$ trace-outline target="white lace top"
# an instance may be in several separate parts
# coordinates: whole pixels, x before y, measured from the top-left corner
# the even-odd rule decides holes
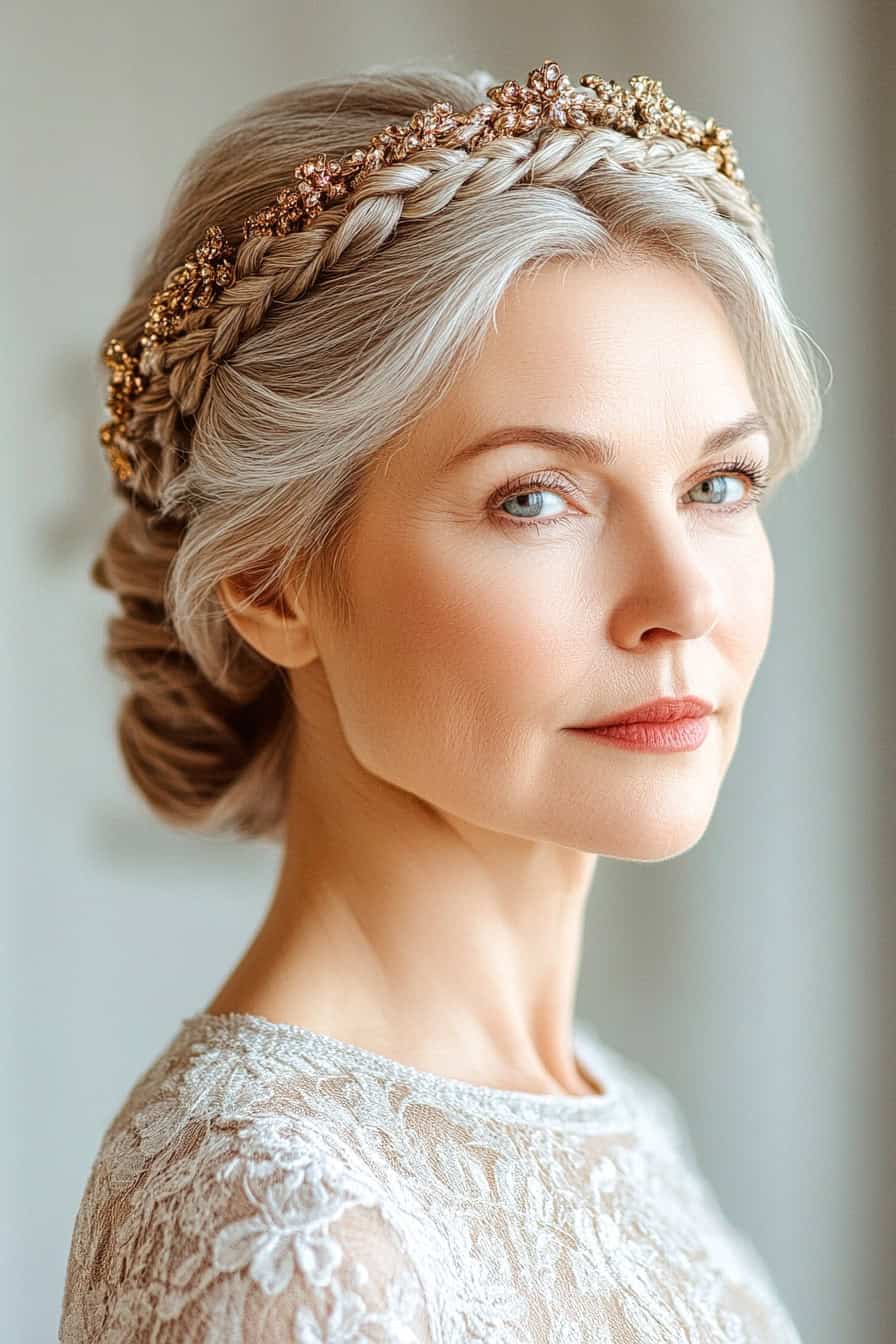
[[[661,1081],[607,1045],[581,1019],[574,1022],[575,1053],[583,1072],[599,1079],[606,1092],[583,1096],[522,1093],[443,1078],[314,1031],[247,1014],[198,1014],[184,1019],[172,1040],[135,1084],[103,1136],[75,1219],[58,1338],[64,1344],[581,1344],[800,1344],[755,1247],[728,1223],[697,1164],[679,1106]]]

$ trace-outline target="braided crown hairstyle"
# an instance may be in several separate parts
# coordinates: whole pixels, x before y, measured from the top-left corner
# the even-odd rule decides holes
[[[699,271],[723,303],[739,341],[757,402],[772,424],[772,488],[803,461],[821,429],[821,399],[805,335],[784,303],[765,226],[702,150],[668,139],[649,145],[610,127],[580,133],[554,127],[487,143],[475,152],[437,147],[381,170],[359,189],[351,210],[333,206],[297,233],[244,240],[237,249],[234,282],[159,353],[131,424],[140,459],[133,484],[114,486],[126,501],[90,570],[92,580],[117,594],[121,611],[108,620],[106,659],[130,684],[118,715],[118,739],[129,776],[156,815],[176,826],[281,840],[297,735],[288,674],[256,652],[231,625],[218,592],[219,581],[236,575],[249,600],[279,603],[287,583],[312,584],[342,621],[352,617],[339,562],[368,468],[386,443],[398,443],[483,345],[502,293],[514,278],[555,258],[619,261],[650,255]],[[298,162],[319,152],[339,158],[385,127],[440,99],[463,111],[483,101],[496,79],[484,70],[467,76],[415,64],[308,82],[258,101],[218,128],[189,160],[174,188],[157,237],[141,263],[131,300],[111,323],[99,349],[115,334],[130,346],[140,334],[152,295],[214,222],[235,239],[246,216],[268,203]]]

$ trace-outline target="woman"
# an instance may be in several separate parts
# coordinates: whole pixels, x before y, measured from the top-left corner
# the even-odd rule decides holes
[[[112,418],[100,433],[126,502],[92,574],[122,600],[108,654],[132,682],[118,729],[130,776],[155,812],[175,825],[277,840],[283,847],[278,883],[259,932],[205,1009],[190,1016],[135,1085],[103,1137],[73,1230],[60,1341],[604,1341],[798,1341],[755,1248],[728,1223],[699,1169],[680,1108],[664,1085],[572,1016],[586,902],[599,855],[653,862],[687,851],[705,831],[739,735],[741,713],[770,632],[774,567],[758,504],[809,452],[820,428],[819,389],[776,277],[770,240],[725,131],[690,119],[643,76],[628,91],[585,76],[579,92],[547,61],[521,85],[430,70],[387,70],[299,86],[257,104],[220,129],[188,165],[134,295],[105,340]],[[269,202],[300,160],[297,187]],[[178,266],[212,219],[203,247]]]

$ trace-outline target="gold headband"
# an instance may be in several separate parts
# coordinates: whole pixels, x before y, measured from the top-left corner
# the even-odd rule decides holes
[[[336,161],[323,155],[307,159],[293,170],[296,184],[281,189],[274,202],[246,218],[241,229],[243,241],[255,236],[282,236],[300,229],[329,206],[342,200],[381,166],[403,161],[417,151],[436,146],[473,150],[497,137],[528,134],[539,126],[580,128],[609,127],[640,138],[668,136],[705,150],[719,171],[741,187],[750,206],[761,219],[760,205],[747,192],[729,130],[719,127],[711,116],[704,122],[686,112],[663,92],[660,81],[641,74],[629,78],[630,90],[590,73],[579,80],[592,94],[577,93],[556,62],[548,61],[530,72],[524,87],[511,79],[487,89],[488,99],[464,114],[455,113],[451,102],[434,102],[429,109],[414,113],[406,125],[391,124],[371,137],[367,145]],[[148,317],[133,355],[114,337],[108,342],[102,358],[111,371],[106,406],[112,417],[98,432],[113,470],[123,482],[133,475],[133,463],[121,450],[134,400],[145,389],[148,372],[142,361],[145,353],[170,339],[189,310],[208,307],[222,289],[233,283],[235,250],[217,226],[211,226],[197,248],[152,300]]]

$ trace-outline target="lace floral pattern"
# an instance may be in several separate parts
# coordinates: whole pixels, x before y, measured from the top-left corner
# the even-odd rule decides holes
[[[503,1091],[440,1077],[306,1029],[247,1014],[190,1016],[132,1089],[103,1136],[75,1218],[58,1337],[62,1344],[508,1344],[801,1344],[755,1247],[729,1224],[699,1169],[678,1104],[660,1081],[606,1045],[581,1021],[574,1024],[577,1058],[606,1088],[605,1094],[576,1097]]]

